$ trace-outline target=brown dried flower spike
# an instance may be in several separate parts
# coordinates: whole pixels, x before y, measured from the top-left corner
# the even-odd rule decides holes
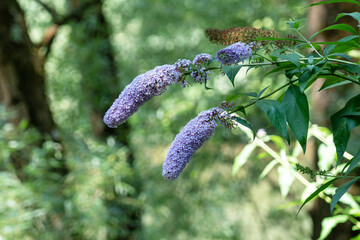
[[[254,42],[256,38],[267,37],[279,37],[278,33],[273,29],[266,30],[247,26],[248,27],[239,28],[241,27],[230,28],[222,30],[214,28],[210,28],[205,30],[206,35],[211,42],[226,45],[230,45],[239,42],[249,43]],[[260,44],[264,46],[271,44],[274,44],[278,48],[282,48],[285,46],[289,46],[289,47],[293,46],[295,42],[291,41],[281,40],[272,41],[266,40],[255,41]],[[287,37],[293,39],[293,36],[289,36]]]

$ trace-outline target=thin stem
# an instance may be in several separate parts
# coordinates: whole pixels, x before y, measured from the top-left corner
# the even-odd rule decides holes
[[[274,91],[258,99],[259,100],[265,99],[266,98],[274,94],[284,88],[292,84],[297,81],[299,80],[297,79],[293,80],[291,80],[287,83],[274,90]],[[242,109],[244,109],[256,103],[256,101],[254,101],[242,107]],[[236,109],[235,111],[231,111],[230,113],[233,113],[237,111]]]
[[[307,42],[318,55],[322,58],[324,58],[324,56],[322,56],[312,44],[308,39],[304,37],[298,29],[296,29],[297,32],[300,36],[301,37]]]

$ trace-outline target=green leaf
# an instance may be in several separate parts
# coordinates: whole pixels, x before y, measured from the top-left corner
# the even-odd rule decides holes
[[[321,225],[322,225],[321,232],[320,236],[318,240],[323,240],[331,233],[332,229],[338,225],[340,223],[345,223],[348,219],[349,217],[346,215],[336,215],[338,216],[328,217],[323,219]]]
[[[230,113],[233,113],[238,111],[242,113],[246,116],[246,112],[244,106],[237,106],[235,107],[230,110]]]
[[[351,186],[353,184],[357,181],[360,177],[356,177],[356,178],[346,183],[340,187],[336,189],[334,196],[332,198],[330,206],[330,212],[332,216],[333,212],[335,206],[340,199],[347,191]]]
[[[259,92],[258,97],[259,99],[262,95],[270,86],[268,86],[266,87]]]
[[[305,89],[309,88],[317,79],[319,74],[321,74],[321,73],[327,65],[327,61],[325,62],[324,62],[320,68],[316,66],[315,66],[313,70],[313,74],[311,76],[307,81],[307,83]]]
[[[235,158],[232,170],[232,175],[235,175],[245,163],[246,163],[254,149],[258,146],[257,145],[255,142],[252,142],[244,147],[243,149]]]
[[[271,135],[269,136],[271,141],[280,149],[286,149],[286,145],[282,138],[276,135]]]
[[[256,104],[258,107],[266,113],[269,119],[274,126],[280,133],[288,142],[290,145],[290,139],[288,133],[286,121],[286,115],[283,107],[281,103],[275,100],[274,100],[262,99],[264,100],[257,101]]]
[[[360,161],[360,150],[345,166],[343,170],[348,166],[349,166],[349,167],[346,172],[345,175],[346,177],[350,171],[352,171],[356,166],[357,168],[357,166]]]
[[[350,61],[354,61],[349,55],[342,53],[331,53],[333,54],[329,54],[328,57],[335,56],[339,57],[344,58]]]
[[[282,104],[285,110],[286,116],[287,121],[296,138],[302,147],[305,154],[306,149],[307,137],[309,121],[309,110],[308,103],[306,95],[300,92],[300,88],[295,85],[291,85],[286,92],[282,102]]]
[[[300,59],[299,55],[295,54],[287,54],[283,55],[283,54],[274,53],[273,56],[289,61],[296,65],[298,67],[300,67]]]
[[[345,107],[331,116],[331,122],[334,139],[335,144],[338,158],[337,165],[340,164],[347,146],[351,131],[356,127],[360,125],[359,119],[354,119],[346,117],[345,115],[350,115],[356,112],[360,105],[360,94],[351,99],[346,103]]]
[[[279,66],[273,69],[264,75],[266,76],[270,74],[278,72],[284,70],[293,69],[293,64],[291,63],[278,63],[277,65]]]
[[[211,90],[213,89],[207,86],[207,82],[206,79],[204,84],[205,90]]]
[[[360,13],[358,12],[354,12],[350,13],[342,13],[338,14],[335,20],[335,22],[339,19],[345,16],[350,16],[359,22],[360,22]],[[352,35],[357,35],[357,34],[356,30],[355,33],[351,32],[352,33],[354,34]],[[350,25],[344,24],[348,26]]]
[[[225,101],[228,102],[238,98],[242,95],[239,94],[231,94],[225,97]]]
[[[338,45],[329,45],[325,47],[323,51],[324,56],[328,56],[337,46]]]
[[[298,215],[300,211],[303,207],[307,203],[313,199],[318,196],[319,193],[323,191],[330,186],[334,182],[340,178],[341,177],[337,177],[327,182],[321,186],[308,197],[305,200],[299,209],[296,215]]]
[[[233,116],[232,119],[236,121],[238,123],[248,128],[252,131],[253,135],[253,140],[255,137],[255,132],[252,125],[245,120],[245,119]]]
[[[222,71],[226,74],[233,86],[234,86],[234,81],[237,74],[241,68],[243,66],[239,65],[225,65],[223,66],[222,67]]]
[[[255,92],[250,92],[246,93],[239,93],[239,94],[248,96],[256,98],[258,97],[258,94]]]
[[[341,30],[349,32],[353,34],[353,35],[357,35],[357,33],[355,29],[351,26],[347,24],[334,24],[336,25],[332,25],[321,30],[313,34],[309,39],[310,40],[320,33],[328,30]]]
[[[298,82],[299,82],[300,92],[303,93],[304,93],[304,91],[307,85],[308,81],[312,76],[311,71],[308,70],[304,72],[300,75]]]
[[[261,179],[268,175],[268,174],[274,167],[274,165],[275,167],[277,163],[278,165],[278,161],[277,160],[273,160],[268,164],[267,165],[259,176],[259,179]]]
[[[319,90],[317,91],[320,91],[328,89],[339,86],[351,83],[350,81],[334,76],[320,76],[326,79]]]
[[[326,1],[323,1],[311,4],[308,6],[310,7],[318,5],[333,3],[338,3],[347,2],[355,4],[359,6],[360,6],[360,3],[354,0],[330,0]]]
[[[313,64],[314,60],[314,56],[312,55],[311,54],[308,58],[308,62],[309,64]]]

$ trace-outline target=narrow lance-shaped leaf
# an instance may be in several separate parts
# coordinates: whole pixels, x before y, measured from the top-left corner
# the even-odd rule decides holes
[[[259,99],[262,95],[270,86],[268,86],[266,87],[259,92],[258,97]]]
[[[314,37],[320,33],[324,31],[331,30],[341,30],[349,32],[353,34],[353,35],[357,35],[357,33],[355,29],[351,26],[347,24],[334,24],[336,25],[332,25],[321,30],[313,34],[309,39],[310,40]]]
[[[288,142],[290,145],[290,139],[289,137],[287,128],[285,111],[281,103],[275,100],[262,99],[264,100],[257,101],[256,104],[258,107],[266,113],[269,119],[274,126],[280,133]]]
[[[286,119],[288,123],[296,138],[300,144],[305,154],[306,149],[307,137],[309,121],[309,110],[307,98],[305,94],[301,93],[299,87],[295,85],[291,85],[286,92],[282,102],[282,104],[285,110],[286,115]]]
[[[327,182],[321,186],[315,191],[307,198],[306,199],[301,206],[298,211],[297,214],[298,215],[300,211],[306,203],[307,203],[319,195],[319,193],[323,191],[327,188],[337,180],[341,177],[337,177]]]
[[[344,16],[350,16],[359,22],[360,22],[360,13],[358,12],[354,12],[350,13],[342,13],[338,14],[338,15],[335,20],[336,21]],[[353,35],[357,35],[356,30],[354,34],[353,32]],[[346,23],[345,25],[347,25]]]
[[[274,167],[277,163],[278,165],[278,161],[276,160],[272,160],[264,169],[260,175],[259,174],[259,179],[261,179],[265,177]]]
[[[313,6],[325,4],[334,3],[339,3],[339,2],[341,3],[346,2],[355,4],[359,6],[360,6],[360,3],[354,0],[329,0],[327,1],[323,1],[315,3],[309,5],[310,7]]]
[[[360,125],[360,119],[345,117],[349,115],[356,113],[358,108],[360,108],[360,94],[351,99],[346,103],[345,107],[331,116],[331,124],[334,138],[334,142],[336,149],[338,159],[337,164],[340,164],[347,146],[350,136],[351,131],[356,127]]]
[[[348,165],[349,167],[346,172],[345,175],[345,176],[349,175],[347,174],[356,167],[360,161],[360,151],[345,165],[344,170]]]
[[[330,212],[332,216],[333,212],[334,208],[337,203],[341,198],[347,191],[351,186],[353,184],[357,181],[360,177],[358,177],[346,183],[340,187],[336,189],[334,196],[332,198],[330,206]]]
[[[255,132],[252,125],[249,123],[244,119],[237,117],[232,117],[232,119],[236,121],[238,123],[246,127],[251,130],[253,134],[253,138],[255,138]]]
[[[235,175],[245,163],[246,163],[254,149],[258,146],[257,145],[255,142],[252,142],[244,147],[243,149],[235,158],[232,170],[232,175]]]

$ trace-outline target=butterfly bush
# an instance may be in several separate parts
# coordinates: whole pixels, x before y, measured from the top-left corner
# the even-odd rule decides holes
[[[236,64],[240,62],[244,62],[247,59],[252,58],[252,47],[256,44],[254,43],[246,44],[241,42],[237,42],[227,47],[222,49],[217,52],[216,59],[223,65],[227,65]]]
[[[218,123],[222,124],[228,128],[233,128],[234,126],[230,117],[223,109],[219,108],[213,108],[202,112],[196,117],[186,124],[185,126],[175,138],[171,145],[166,157],[165,161],[163,165],[163,171],[162,173],[164,178],[171,181],[176,179],[181,173],[187,164],[191,159],[194,153],[213,135]]]
[[[175,65],[164,65],[153,68],[154,69],[147,72],[138,76],[128,85],[124,89],[119,96],[105,114],[104,119],[105,124],[111,128],[115,128],[123,123],[134,113],[147,101],[151,99],[154,96],[161,95],[165,91],[167,87],[179,81],[182,75],[177,69]]]

